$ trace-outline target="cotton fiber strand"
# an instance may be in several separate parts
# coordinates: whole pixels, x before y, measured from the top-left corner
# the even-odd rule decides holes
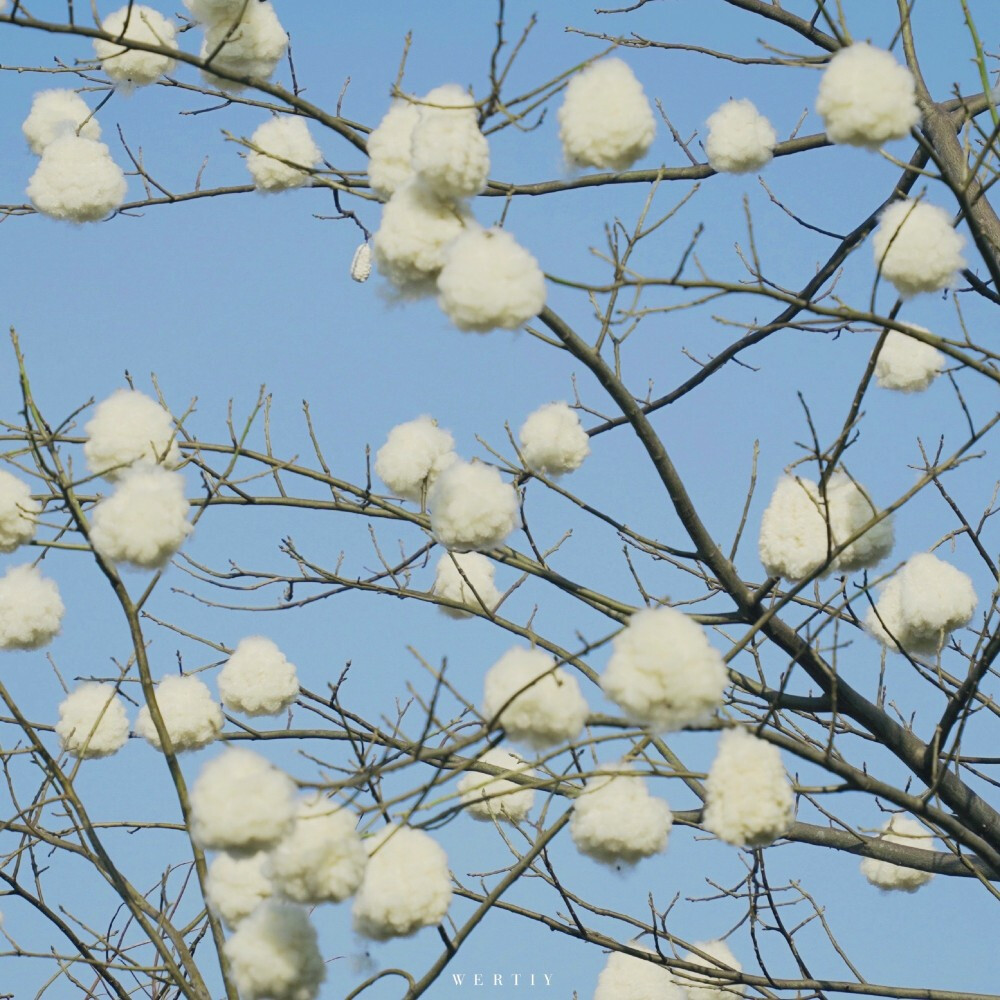
[[[156,703],[174,751],[179,752],[198,749],[214,742],[224,725],[223,714],[207,686],[196,676],[167,675],[157,684],[155,690]],[[136,731],[158,750],[163,747],[148,706],[142,706],[136,721]]]
[[[504,820],[517,824],[525,818],[533,806],[535,791],[507,778],[489,776],[469,769],[460,779],[457,786],[468,815],[475,819],[483,821]],[[525,778],[533,779],[537,775],[521,758],[498,747],[493,747],[479,757],[480,762],[499,768]]]
[[[912,893],[931,880],[933,873],[867,857],[861,861],[860,870],[871,884],[885,891],[898,890]],[[883,826],[879,839],[891,844],[932,851],[934,837],[921,823],[909,817],[898,814],[892,816]]]
[[[0,470],[0,553],[10,553],[20,546],[32,540],[36,532],[35,518],[41,513],[41,505],[33,499],[28,484],[4,470]]]
[[[257,189],[263,192],[277,192],[302,186],[310,180],[309,170],[316,168],[322,161],[322,154],[312,137],[304,119],[291,116],[274,117],[258,127],[251,137],[251,143],[258,148],[248,153],[246,162]]]
[[[211,62],[212,69],[237,76],[269,79],[287,51],[288,37],[277,16],[271,3],[248,0],[243,17],[236,29],[232,29],[233,18],[228,18],[208,24],[200,54],[203,59],[216,52]],[[209,83],[229,92],[242,92],[246,84],[222,78],[209,70],[202,73]]]
[[[687,995],[674,981],[669,970],[661,965],[619,952],[611,952],[598,978],[593,1000],[687,1000]],[[651,949],[637,942],[630,942],[631,948],[655,954]]]
[[[41,156],[44,151],[54,140],[67,135],[74,135],[79,128],[82,139],[100,140],[101,128],[86,102],[72,89],[49,89],[37,92],[34,96],[29,114],[21,126],[31,152]]]
[[[59,707],[59,720],[55,727],[62,750],[79,759],[103,758],[115,753],[125,745],[129,732],[129,724],[124,705],[113,684],[88,682],[80,685],[62,701]]]
[[[945,366],[945,356],[931,345],[894,330],[889,330],[876,360],[875,373],[878,385],[883,388],[908,393],[924,391],[937,377]],[[925,328],[915,328],[926,332]]]
[[[353,894],[361,883],[368,860],[364,844],[356,830],[356,816],[330,799],[317,795],[299,802],[294,826],[271,853],[267,869],[275,886],[284,896],[301,903],[341,902]]]
[[[930,553],[920,553],[910,558],[898,572],[884,584],[874,609],[870,609],[866,617],[866,625],[876,639],[891,649],[898,649],[897,643],[910,653],[934,655],[942,648],[953,631],[967,625],[972,619],[978,600],[971,579],[964,573]]]
[[[201,847],[243,853],[251,853],[275,846],[291,830],[296,810],[296,789],[292,780],[263,757],[245,748],[230,748],[204,766],[190,793],[192,834]]]
[[[777,140],[775,130],[767,118],[760,114],[752,102],[746,99],[727,101],[708,118],[707,123],[709,131],[705,144],[706,153],[711,166],[715,171],[739,174],[759,170],[773,159],[773,149]]]
[[[479,128],[475,103],[468,93],[456,83],[434,88],[416,105],[418,113],[411,135],[411,163],[413,171],[427,188],[443,199],[461,199],[477,194],[485,187],[490,165],[489,145]]]
[[[419,106],[407,100],[395,100],[377,127],[367,138],[369,183],[374,193],[385,202],[402,186],[413,177],[411,146],[413,131],[419,117]]]
[[[546,297],[545,279],[536,259],[507,232],[498,228],[484,229],[469,226],[443,251],[443,266],[437,278],[438,304],[455,326],[464,331],[485,333],[497,328],[516,329],[535,316],[544,308]]]
[[[489,559],[478,553],[445,552],[437,563],[432,593],[436,596],[453,602],[466,605],[478,612],[493,611],[499,603],[501,595],[494,583],[494,565]],[[440,610],[450,617],[462,619],[470,617],[470,613],[457,608],[439,605]]]
[[[696,985],[697,982],[705,982],[698,974],[680,970],[674,972],[677,983],[684,989],[687,1000],[730,1000],[734,997],[745,995],[746,990],[744,986],[734,985],[727,979],[715,979],[716,985]],[[727,944],[721,940],[703,942],[696,942],[694,948],[717,961],[713,962],[693,952],[687,952],[682,957],[683,961],[721,972],[727,968],[738,973],[742,972],[742,965],[736,958]]]
[[[28,563],[9,568],[0,579],[0,649],[36,649],[48,644],[59,631],[65,609],[55,582],[43,576],[37,568]]]
[[[251,636],[241,640],[217,677],[221,700],[227,709],[251,716],[275,716],[293,704],[300,691],[295,664],[291,664],[273,641],[263,636]]]
[[[482,713],[487,720],[496,718],[510,739],[538,749],[542,749],[575,739],[581,731],[588,715],[588,707],[575,678],[561,667],[556,667],[553,658],[542,650],[514,647],[506,652],[489,670],[485,676]]]
[[[85,426],[84,455],[90,472],[110,480],[118,479],[132,466],[151,466],[161,463],[170,468],[181,461],[171,414],[151,398],[140,392],[127,389],[118,389],[97,406],[92,417]]]
[[[230,929],[234,928],[247,917],[265,900],[273,896],[274,888],[263,868],[269,857],[267,851],[260,851],[254,854],[243,856],[236,856],[225,853],[218,854],[208,867],[205,891],[207,903],[223,920]]]
[[[555,402],[541,406],[529,415],[520,429],[519,436],[522,457],[528,467],[551,477],[557,477],[578,469],[590,452],[589,436],[582,427],[577,413],[564,402]]]
[[[728,684],[728,674],[721,656],[710,644],[703,628],[674,608],[644,609],[633,614],[624,630],[613,640],[612,653],[600,683],[605,694],[637,722],[659,730],[675,730],[704,720],[721,705],[723,692]]]
[[[103,71],[119,88],[126,91],[153,83],[165,74],[172,72],[176,64],[172,57],[135,49],[101,39],[95,39],[93,43],[96,56],[101,62]],[[176,31],[175,24],[151,7],[136,4],[130,8],[126,6],[105,17],[101,25],[102,30],[125,41],[139,42],[168,48],[174,46]]]
[[[495,467],[476,462],[456,461],[439,474],[426,498],[430,511],[430,525],[435,538],[448,548],[457,551],[486,551],[501,545],[517,525],[519,514],[518,494],[514,487],[504,481]]]
[[[582,792],[574,801],[570,824],[571,837],[579,851],[603,863],[631,865],[666,849],[673,818],[667,802],[650,795],[644,777],[632,772],[632,767],[625,762],[594,776],[586,781]]]
[[[824,120],[827,135],[832,142],[877,149],[886,141],[906,137],[912,128],[920,122],[920,112],[917,105],[914,80],[909,70],[898,63],[891,53],[862,42],[842,49],[833,56],[823,74],[815,107]]]
[[[443,849],[425,832],[393,824],[384,828],[366,842],[369,860],[362,883],[355,897],[352,910],[354,929],[366,937],[379,940],[411,935],[423,927],[435,926],[444,919],[451,901],[452,889],[447,857]]]
[[[425,499],[427,492],[442,471],[458,460],[454,450],[454,439],[450,432],[440,428],[432,417],[423,415],[415,419],[398,425],[392,428],[384,445],[377,451],[374,466],[376,474],[394,495],[418,503]]]
[[[326,965],[319,950],[317,933],[303,907],[267,899],[239,925],[224,947],[241,1000],[315,1000],[326,977]]]
[[[26,193],[37,211],[56,219],[78,223],[99,221],[122,205],[127,191],[127,182],[121,169],[112,159],[107,146],[100,142],[70,133],[55,139],[46,146],[38,166],[29,181]]]
[[[875,264],[901,295],[906,297],[925,292],[934,292],[953,287],[966,263],[961,253],[965,239],[953,229],[951,217],[943,208],[914,200],[892,202],[883,212],[872,239]]]
[[[625,62],[617,58],[605,58],[594,63],[572,77],[566,89],[564,101],[558,112],[559,132],[565,158],[569,164],[585,167],[589,166],[619,171],[627,169],[648,152],[655,136],[656,124],[652,109],[641,85]]]
[[[760,847],[768,845],[786,833],[794,819],[794,794],[777,748],[743,729],[738,728],[725,730],[720,737],[717,753],[705,783],[706,797],[702,820],[705,828],[726,842],[738,846]]]

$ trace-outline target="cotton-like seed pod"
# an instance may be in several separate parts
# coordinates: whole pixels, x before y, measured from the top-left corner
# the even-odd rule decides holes
[[[371,247],[367,241],[359,245],[353,255],[350,267],[350,275],[353,280],[359,282],[363,282],[367,281],[371,273],[372,267],[372,258]]]

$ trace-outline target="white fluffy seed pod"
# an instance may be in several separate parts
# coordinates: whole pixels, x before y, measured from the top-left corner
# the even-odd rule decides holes
[[[411,166],[421,182],[439,197],[452,200],[470,197],[483,189],[488,176],[490,161],[488,142],[479,129],[475,104],[468,93],[456,83],[433,88],[417,105],[418,115],[411,134]]]
[[[74,91],[67,89],[51,89],[38,92],[34,96],[29,114],[23,123],[22,130],[32,152],[39,156],[55,140],[63,136],[75,134],[79,127],[81,137],[95,141],[100,139],[102,129],[85,101]]]
[[[350,264],[350,275],[353,280],[360,283],[366,282],[370,276],[372,268],[372,253],[370,244],[366,241],[360,244],[355,251]]]
[[[430,509],[430,525],[435,537],[449,549],[457,551],[486,551],[501,545],[518,524],[519,504],[517,492],[513,486],[503,481],[497,468],[478,462],[456,461],[439,473],[428,494],[427,504]]]
[[[623,762],[605,769],[586,781],[582,792],[574,801],[570,824],[571,837],[580,852],[603,863],[631,865],[666,849],[673,816],[667,802],[650,795],[644,777],[634,773],[631,764]]]
[[[741,728],[727,729],[720,737],[717,753],[705,783],[706,797],[702,821],[705,828],[726,842],[738,846],[760,847],[768,845],[786,833],[794,819],[794,794],[777,748]]]
[[[876,361],[875,373],[878,385],[883,388],[908,393],[924,391],[937,377],[945,366],[945,356],[931,345],[894,330],[889,330]],[[912,327],[926,333],[926,328]]]
[[[181,752],[199,749],[215,741],[225,724],[222,712],[205,683],[193,675],[167,675],[156,685],[155,692],[157,706],[175,752]],[[136,731],[156,749],[163,748],[148,706],[143,705],[136,720]]]
[[[181,461],[171,414],[151,398],[140,392],[126,389],[119,389],[100,403],[85,427],[84,455],[90,472],[110,480],[118,479],[130,468],[137,466],[151,466],[161,463],[170,468]]]
[[[395,100],[377,127],[367,138],[369,183],[374,193],[384,201],[388,200],[396,191],[412,178],[411,146],[413,131],[419,116],[419,106],[407,100]]]
[[[603,692],[634,720],[657,730],[674,730],[703,721],[721,704],[723,692],[728,684],[728,675],[721,655],[710,644],[703,628],[674,608],[644,609],[633,614],[627,626],[613,641],[613,651],[601,680]]]
[[[619,952],[611,952],[598,978],[592,1000],[687,1000],[687,995],[675,982],[669,970],[661,965]],[[651,948],[634,941],[629,944],[635,949],[655,955]]]
[[[128,741],[129,725],[124,705],[113,683],[82,683],[59,704],[59,720],[55,727],[62,750],[79,759],[103,758],[116,753]]]
[[[459,330],[484,333],[497,328],[516,329],[544,309],[546,298],[545,278],[534,256],[518,244],[511,234],[498,228],[484,229],[470,225],[445,248],[442,259],[443,266],[437,278],[438,304]]]
[[[262,756],[244,748],[229,748],[204,766],[190,793],[192,835],[202,847],[245,854],[272,848],[289,832],[295,819],[296,791],[294,782]]]
[[[258,127],[251,136],[251,144],[257,148],[248,153],[246,160],[247,166],[259,191],[273,193],[303,186],[310,180],[309,171],[317,167],[322,161],[322,153],[310,134],[307,123],[303,118],[291,116],[281,116],[272,118]]]
[[[221,22],[225,22],[231,25],[242,13],[245,5],[256,2],[256,0],[183,0],[185,6],[189,11],[194,19],[205,24],[213,24]]]
[[[438,597],[474,608],[478,613],[495,610],[501,596],[494,584],[494,565],[489,559],[478,553],[445,552],[437,563],[432,593]],[[457,608],[439,605],[441,611],[452,618],[470,618],[470,613]]]
[[[648,152],[656,133],[656,123],[652,110],[641,85],[625,62],[617,58],[604,58],[590,65],[573,77],[566,88],[564,101],[558,112],[559,133],[566,161],[571,165],[604,168],[618,171],[627,169]]]
[[[892,283],[901,296],[907,297],[924,292],[935,292],[954,286],[966,262],[961,253],[965,238],[953,229],[951,216],[943,208],[914,200],[895,201],[884,210],[872,239],[874,260],[882,275]]]
[[[166,74],[172,72],[176,64],[172,57],[136,49],[102,39],[95,39],[93,43],[96,56],[101,61],[102,69],[118,88],[127,92],[135,88],[151,84]],[[145,5],[136,4],[130,7],[126,5],[103,19],[102,30],[126,42],[131,41],[171,48],[175,44],[176,26],[157,11]]]
[[[941,650],[952,632],[967,625],[972,619],[978,600],[971,579],[964,573],[930,553],[920,553],[910,558],[896,574],[883,585],[876,606],[868,611],[865,624],[875,638],[890,649],[897,650],[900,644],[908,653],[933,655]]]
[[[208,23],[200,54],[203,59],[216,52],[211,62],[211,69],[236,76],[269,79],[287,51],[288,37],[277,16],[271,3],[258,0],[249,0],[242,19],[236,28],[232,28],[234,17],[227,17],[219,21]],[[203,75],[209,83],[229,92],[239,92],[246,88],[246,84],[222,78],[210,71],[203,71]]]
[[[934,875],[930,872],[899,865],[867,857],[861,860],[860,869],[869,883],[885,891],[897,890],[912,893],[931,880]],[[933,847],[934,836],[916,820],[901,814],[895,814],[883,825],[879,840],[892,844],[930,851]]]
[[[575,678],[561,667],[556,667],[554,659],[542,650],[514,647],[506,652],[488,671],[484,680],[483,716],[488,720],[496,719],[511,740],[539,749],[574,740],[582,729],[588,714],[588,707]]]
[[[362,883],[355,896],[352,913],[355,931],[367,937],[380,940],[412,935],[421,928],[437,925],[444,919],[451,901],[452,889],[447,857],[443,849],[425,832],[392,823],[365,842],[369,858]]]
[[[29,564],[9,567],[0,580],[0,649],[37,649],[49,643],[59,631],[62,618],[65,609],[55,582],[43,576],[37,568]]]
[[[303,907],[273,900],[266,900],[242,922],[223,947],[242,1000],[315,1000],[326,977],[326,965],[319,950],[317,933]]]
[[[728,101],[718,108],[707,120],[709,132],[705,142],[705,149],[711,167],[716,171],[740,174],[758,170],[773,160],[773,149],[777,139],[776,132],[767,118],[760,114],[754,104],[746,99]]]
[[[218,675],[218,686],[222,701],[227,709],[251,716],[275,716],[293,704],[300,691],[296,669],[272,640],[262,636],[251,636],[241,640]]]
[[[576,470],[580,467],[590,452],[589,438],[582,426],[576,412],[566,402],[554,402],[542,405],[528,416],[519,431],[522,458],[528,467],[554,478]]]
[[[877,149],[886,141],[905,137],[920,120],[920,113],[916,102],[915,83],[909,70],[897,62],[891,53],[862,42],[843,48],[832,57],[821,79],[815,108],[824,120],[827,135],[832,142]]]
[[[269,857],[267,852],[262,851],[246,856],[235,856],[225,853],[218,854],[208,867],[206,883],[206,901],[232,930],[255,910],[259,904],[273,895],[274,887],[263,869]]]
[[[422,501],[440,473],[458,460],[454,450],[454,440],[450,432],[439,428],[435,420],[426,414],[391,428],[386,441],[376,454],[374,467],[376,474],[394,495],[418,503]]]
[[[10,553],[21,545],[31,541],[35,537],[36,529],[35,519],[41,512],[41,505],[32,498],[29,485],[20,479],[4,470],[0,470],[0,553]]]
[[[484,821],[503,820],[513,823],[522,822],[533,806],[535,790],[500,776],[489,776],[469,769],[460,779],[457,786],[468,815],[477,820]],[[521,758],[498,747],[493,747],[478,758],[482,763],[499,768],[519,777],[534,779],[537,775]]]
[[[178,550],[193,529],[187,518],[189,506],[184,494],[184,480],[182,474],[157,467],[135,469],[119,480],[113,493],[98,503],[92,513],[90,539],[95,550],[107,559],[117,563],[123,562],[142,569],[159,569],[164,567]]]
[[[121,168],[113,161],[107,146],[100,142],[70,133],[55,139],[46,146],[36,170],[30,178],[26,192],[37,211],[56,219],[78,223],[99,221],[122,205],[127,191],[127,183]]]
[[[675,969],[675,979],[684,990],[687,1000],[730,1000],[734,997],[745,995],[746,987],[732,984],[730,980],[723,978],[713,978],[707,973],[704,979],[695,973]],[[692,952],[685,953],[682,957],[683,961],[722,972],[726,969],[742,973],[742,965],[736,958],[727,944],[721,940],[696,942],[694,947],[715,961]]]
[[[354,894],[361,883],[368,859],[364,845],[356,830],[356,816],[327,797],[315,795],[301,801],[297,808],[294,826],[271,853],[267,870],[276,888],[287,898],[303,903],[340,902]]]

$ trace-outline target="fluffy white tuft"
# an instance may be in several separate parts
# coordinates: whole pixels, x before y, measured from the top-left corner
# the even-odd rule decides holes
[[[55,727],[63,750],[80,759],[101,758],[114,754],[127,742],[129,731],[129,724],[124,705],[113,683],[82,683],[59,704],[59,720]]]
[[[966,264],[961,252],[965,239],[953,228],[951,218],[943,208],[914,200],[895,201],[884,210],[872,241],[875,264],[904,298],[923,292],[933,292],[952,287],[957,281],[958,273]]]
[[[754,104],[746,99],[728,101],[718,108],[707,120],[709,131],[705,144],[706,153],[711,167],[718,172],[743,173],[759,170],[773,159],[773,148],[777,140],[775,131],[768,119],[759,113]]]
[[[372,268],[372,253],[370,244],[367,241],[360,244],[353,255],[350,267],[350,275],[353,280],[360,283],[367,281],[370,276]]]
[[[953,631],[968,624],[972,617],[978,600],[971,579],[964,573],[930,553],[920,553],[910,558],[896,574],[883,585],[875,608],[870,609],[866,617],[866,625],[876,639],[894,651],[900,645],[909,653],[934,655],[941,649]]]
[[[445,917],[451,900],[452,890],[447,856],[439,844],[423,831],[393,824],[384,828],[366,842],[369,860],[362,883],[355,897],[352,912],[355,930],[367,937],[379,940],[411,935],[421,928],[436,925]]]
[[[926,390],[939,374],[945,365],[945,357],[933,346],[894,330],[889,330],[876,361],[875,373],[879,387],[908,393]],[[930,332],[921,327],[913,327],[924,332]]]
[[[703,628],[674,608],[644,609],[633,614],[626,628],[613,640],[613,651],[601,680],[603,692],[634,720],[659,730],[676,730],[703,720],[721,704],[728,677],[721,655],[710,644]]]
[[[318,166],[322,159],[321,151],[313,139],[304,118],[290,116],[281,116],[273,118],[259,126],[251,137],[251,143],[258,148],[248,153],[246,162],[257,189],[264,192],[277,192],[302,186],[311,178],[308,171]]]
[[[174,69],[176,63],[172,57],[135,49],[96,38],[93,43],[96,56],[101,60],[103,72],[121,89],[127,90],[151,84]],[[148,6],[136,4],[131,7],[125,6],[104,18],[101,26],[104,31],[124,40],[172,48],[175,41],[176,26],[161,14]]]
[[[28,563],[8,568],[0,580],[0,649],[36,649],[48,644],[59,631],[62,617],[65,609],[55,582],[43,576],[37,568]]]
[[[224,853],[217,855],[208,868],[206,884],[206,901],[230,928],[234,928],[254,911],[262,901],[273,896],[274,888],[263,867],[269,856],[267,852],[262,851],[246,856],[235,856]]]
[[[180,462],[180,454],[170,413],[151,398],[140,392],[126,389],[119,389],[100,403],[85,427],[87,438],[84,445],[84,453],[90,472],[111,480],[121,477],[129,467],[162,464],[172,467]]]
[[[535,790],[505,778],[489,776],[470,770],[463,775],[457,786],[467,813],[473,818],[482,821],[504,820],[514,823],[522,821],[531,810],[534,800]],[[536,774],[521,758],[498,747],[493,747],[478,758],[480,762],[529,779],[535,778]]]
[[[21,128],[32,152],[39,156],[55,140],[66,135],[73,135],[85,120],[80,133],[81,137],[97,141],[101,137],[101,128],[95,117],[91,117],[91,109],[77,93],[68,89],[50,89],[35,93],[29,114]]]
[[[197,21],[207,24],[225,22],[231,25],[241,14],[246,3],[254,3],[256,0],[183,0],[185,6]]]
[[[593,1000],[687,1000],[687,995],[674,981],[669,970],[658,964],[618,952],[611,952],[598,978]],[[638,950],[655,954],[651,949],[637,942],[630,942],[630,946]]]
[[[501,595],[494,584],[494,565],[489,559],[478,553],[445,552],[437,563],[432,593],[438,597],[471,607],[480,613],[485,609],[492,612],[499,602]],[[446,615],[455,618],[468,618],[470,613],[457,608],[438,605]]]
[[[207,23],[207,28],[201,49],[201,57],[206,58],[212,53],[216,53],[210,65],[215,69],[238,76],[268,79],[284,56],[288,46],[288,37],[277,16],[271,3],[249,0],[242,19],[234,31],[232,27],[235,17],[229,14],[221,20]],[[245,89],[245,84],[221,78],[210,71],[203,71],[203,75],[209,83],[229,92],[238,92]]]
[[[411,157],[411,146],[413,131],[419,117],[419,107],[406,100],[395,100],[377,127],[368,137],[367,141],[369,182],[374,193],[385,202],[414,175]]]
[[[32,498],[29,485],[5,470],[0,470],[0,552],[9,553],[34,538],[36,530],[35,518],[41,513],[41,505]]]
[[[437,278],[438,304],[455,326],[464,331],[484,333],[496,328],[516,329],[541,311],[546,301],[545,278],[534,256],[518,244],[511,234],[499,228],[484,229],[470,225],[444,249],[442,268]]]
[[[719,985],[709,985],[697,974],[686,971],[676,970],[675,975],[677,982],[686,992],[687,1000],[730,1000],[734,997],[745,995],[746,987],[731,984],[728,980],[720,979],[713,980]],[[713,962],[693,952],[687,952],[682,957],[682,961],[720,971],[724,968],[728,968],[738,973],[742,971],[742,965],[736,958],[727,944],[721,940],[696,942],[694,948],[717,961]]]
[[[587,780],[581,793],[574,801],[570,824],[571,837],[580,852],[606,864],[631,864],[665,850],[674,818],[667,802],[650,795],[644,778],[632,772],[631,764],[623,762],[608,768]]]
[[[656,123],[652,110],[641,85],[626,62],[616,58],[605,58],[590,65],[572,78],[567,87],[564,101],[558,112],[560,138],[566,160],[572,165],[624,170],[647,153],[655,137]]]
[[[488,176],[490,157],[488,144],[478,125],[475,103],[468,93],[456,83],[434,88],[416,105],[418,112],[411,136],[410,158],[413,170],[424,185],[439,197],[446,199],[459,199],[475,195],[484,188]]]
[[[252,716],[274,716],[288,708],[298,696],[300,690],[296,670],[273,641],[263,636],[251,636],[241,640],[217,677],[221,699],[226,708]]]
[[[861,861],[860,870],[871,884],[883,890],[899,890],[912,893],[931,880],[933,873],[867,857]],[[883,826],[879,839],[891,844],[926,850],[932,850],[934,836],[916,820],[900,814],[895,814]]]
[[[263,757],[245,748],[229,748],[204,766],[190,793],[192,834],[198,843],[206,848],[248,853],[272,848],[290,831],[294,820],[296,804],[296,789],[292,780]]]
[[[588,707],[575,678],[561,667],[556,667],[554,659],[541,650],[515,647],[506,652],[487,672],[484,681],[483,715],[488,721],[495,718],[512,740],[540,749],[575,739],[582,729],[588,714]]]
[[[398,425],[391,429],[385,443],[376,453],[375,472],[395,496],[417,502],[421,502],[439,474],[458,459],[454,451],[454,440],[450,432],[440,428],[432,417],[423,415],[415,419]]]
[[[825,511],[817,483],[790,474],[780,479],[762,518],[759,540],[759,555],[768,575],[800,580],[815,573],[827,562],[829,550],[850,538],[878,513],[867,493],[849,477],[838,472],[827,483]],[[823,571],[869,569],[889,555],[895,542],[891,517],[886,517],[849,546]]]
[[[529,415],[520,429],[519,436],[522,457],[529,467],[551,477],[556,477],[577,470],[590,453],[589,437],[582,427],[577,413],[564,402],[553,402],[540,407]]]
[[[832,142],[877,149],[887,140],[904,138],[920,120],[912,74],[895,60],[891,53],[861,42],[842,49],[832,57],[821,79],[816,106],[825,123],[827,135]]]
[[[720,737],[717,753],[705,783],[706,797],[702,820],[705,828],[726,842],[738,846],[760,847],[771,843],[787,832],[794,819],[794,794],[777,748],[743,729],[727,729]]]
[[[317,933],[303,907],[274,900],[264,900],[256,910],[243,920],[224,946],[240,996],[244,1000],[315,1000],[326,977],[326,965],[319,950]]]
[[[497,468],[478,462],[455,461],[442,471],[433,484],[427,497],[431,529],[437,539],[448,548],[456,551],[489,550],[501,545],[517,525],[519,512],[518,494],[514,487],[503,481]]]
[[[204,682],[192,675],[167,675],[155,687],[155,699],[174,750],[180,752],[198,749],[212,743],[225,725],[222,711]],[[148,706],[142,706],[136,721],[136,731],[158,750],[163,748]]]
[[[70,134],[55,139],[46,146],[38,166],[29,181],[26,193],[37,211],[56,219],[80,223],[101,220],[123,203],[127,190],[127,183],[122,171],[112,159],[107,146],[100,142]]]
[[[119,480],[113,493],[98,503],[92,514],[90,538],[95,550],[113,562],[125,562],[144,569],[156,569],[164,567],[181,546],[192,529],[187,517],[189,506],[184,494],[184,480],[182,474],[157,467],[135,469]]]

